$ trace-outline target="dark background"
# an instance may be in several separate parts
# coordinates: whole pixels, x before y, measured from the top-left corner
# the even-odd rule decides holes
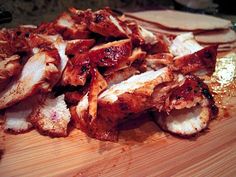
[[[55,19],[57,15],[66,10],[70,7],[75,7],[79,9],[85,9],[90,8],[95,10],[107,6],[111,7],[112,9],[116,9],[130,11],[134,11],[142,9],[164,9],[162,8],[176,9],[176,7],[181,10],[191,11],[192,9],[182,7],[182,6],[176,6],[173,0],[0,0],[0,11],[9,11],[12,15],[12,19],[11,23],[4,23],[0,24],[0,27],[12,27],[16,26],[20,24],[33,24],[37,25],[37,24]],[[218,11],[213,13],[214,15],[225,14],[236,14],[236,8],[235,4],[233,0],[214,0],[214,2],[219,4]],[[209,13],[201,10],[196,12],[205,13]],[[8,14],[2,14],[2,19],[3,16]],[[0,16],[1,19],[1,13]]]

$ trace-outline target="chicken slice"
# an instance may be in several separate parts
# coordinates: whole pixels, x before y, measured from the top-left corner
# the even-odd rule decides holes
[[[61,76],[64,71],[68,62],[68,58],[66,54],[66,51],[67,43],[60,38],[58,38],[53,44],[55,48],[56,48],[58,53],[60,57],[60,63],[59,70],[61,74]]]
[[[198,43],[194,38],[194,37],[193,33],[189,32],[191,33],[186,33],[178,35],[172,42],[172,43],[169,48],[170,52],[175,56],[182,56],[186,55],[191,54],[200,50],[203,48],[202,46],[198,44]]]
[[[122,59],[126,59],[131,55],[132,51],[132,47],[131,40],[129,39],[125,39],[123,40],[115,41],[107,43],[93,47],[89,52],[89,57],[91,61],[91,62],[95,63],[99,66],[113,66],[119,63]]]
[[[148,55],[145,59],[146,67],[147,65],[147,70],[157,70],[165,66],[171,66],[173,63],[173,55],[169,53],[159,53],[152,55]]]
[[[57,51],[53,50],[49,52],[43,51],[45,52],[40,52],[31,57],[24,66],[22,71],[19,77],[11,82],[5,89],[5,90],[0,93],[0,109],[3,109],[8,107],[40,91],[47,92],[51,89],[54,84],[58,81],[59,77],[59,72],[58,67],[60,63],[60,59],[58,55]]]
[[[70,123],[70,118],[71,116],[66,104],[64,100],[64,95],[62,95],[55,98],[52,98],[48,97],[40,104],[35,108],[29,118],[29,120],[32,124],[32,125],[38,129],[40,133],[54,137],[64,137],[68,135],[68,131],[67,129],[69,121]]]
[[[61,84],[65,86],[66,85],[78,86],[81,85],[83,86],[86,82],[88,74],[89,76],[90,70],[90,60],[87,53],[83,54],[79,54],[69,60],[64,71],[63,76],[62,74]]]
[[[2,61],[0,58],[0,88],[2,84],[6,83],[14,76],[15,76],[20,73],[22,66],[20,62],[20,56],[18,55],[14,55],[8,58],[4,58]]]
[[[130,67],[132,64],[133,63],[138,60],[144,60],[145,56],[146,56],[146,52],[142,51],[142,49],[140,48],[135,48],[132,53],[129,57],[122,60],[116,65],[112,67],[109,67],[104,74],[104,75],[108,75],[112,74],[117,71],[127,68],[131,68]]]
[[[133,45],[137,47],[140,46],[147,52],[150,53],[156,53],[167,52],[169,51],[167,43],[167,38],[163,35],[158,35],[153,33],[145,28],[144,28],[136,23],[136,21],[124,21],[127,25],[128,27],[131,31],[132,32],[128,34],[132,41]]]
[[[107,83],[103,76],[99,73],[97,69],[93,68],[91,71],[91,73],[92,77],[88,94],[89,107],[88,110],[89,117],[91,118],[91,122],[92,121],[96,118],[97,114],[98,96],[101,92],[107,88]]]
[[[66,55],[76,55],[78,53],[82,53],[86,52],[95,44],[95,40],[93,39],[74,39],[76,40],[71,40],[67,41],[66,51]]]
[[[54,27],[63,37],[63,38],[68,40],[75,39],[84,39],[89,38],[89,36],[90,32],[87,29],[87,25],[85,24],[80,23],[80,24],[75,22],[71,16],[67,13],[63,13],[63,14],[59,16],[59,17],[55,22]]]
[[[78,103],[83,97],[87,92],[86,90],[88,89],[81,89],[83,90],[69,91],[64,93],[65,95],[65,100],[67,104],[67,105],[71,106],[69,105],[77,105]]]
[[[133,76],[126,80],[120,83],[114,85],[109,88],[100,94],[98,98],[98,110],[96,119],[91,122],[87,114],[88,104],[88,95],[85,95],[78,104],[77,106],[72,108],[71,111],[72,117],[75,122],[76,127],[87,133],[89,136],[97,138],[97,139],[114,141],[117,140],[117,126],[119,122],[132,113],[139,113],[153,107],[151,100],[151,96],[156,86],[169,81],[173,80],[173,74],[169,68],[164,68],[157,71],[150,71],[137,75]]]
[[[132,76],[133,76],[140,73],[139,70],[138,70],[135,68],[131,66],[131,67],[120,70],[108,75],[108,76],[105,77],[106,80],[109,87],[115,84],[117,84],[125,80],[126,80]]]
[[[147,30],[141,26],[139,25],[135,22],[126,23],[128,24],[128,26],[132,32],[130,35],[132,40],[135,45],[143,45],[148,44],[155,45],[153,44],[157,43],[157,37],[151,32]]]
[[[208,125],[210,121],[210,109],[207,107],[196,106],[191,108],[186,108],[178,110],[174,110],[169,113],[169,115],[165,115],[161,114],[157,115],[159,119],[156,119],[157,123],[161,126],[161,128],[172,133],[183,136],[188,136],[196,134],[205,129]]]
[[[210,93],[208,88],[206,84],[201,81],[200,79],[195,76],[191,75],[187,75],[179,81],[179,85],[173,88],[169,92],[169,97],[166,101],[165,105],[161,113],[155,112],[155,118],[156,122],[165,130],[170,132],[176,134],[183,136],[188,136],[193,135],[201,131],[207,127],[211,119],[217,115],[218,111],[217,107],[215,105],[214,99]]]
[[[215,68],[216,62],[217,50],[217,46],[208,46],[191,54],[186,55],[177,57],[174,58],[173,63],[174,61],[173,66],[182,73],[185,74],[190,73],[194,73],[198,72],[202,70],[206,71],[208,73],[213,73]]]
[[[15,133],[23,133],[30,130],[33,126],[32,125],[28,120],[28,118],[32,112],[34,107],[38,104],[39,104],[43,96],[37,95],[34,96],[29,98],[28,98],[13,106],[5,110],[5,119],[4,130],[8,132]]]
[[[30,45],[33,49],[33,52],[36,53],[37,53],[40,48],[48,48],[48,47],[57,49],[57,51],[60,57],[60,64],[59,69],[62,74],[67,64],[68,60],[68,58],[66,54],[67,47],[69,46],[68,42],[63,40],[61,36],[57,34],[55,35],[36,34],[32,34],[29,41]],[[35,51],[37,52],[34,52]]]
[[[127,38],[127,33],[129,32],[127,27],[126,24],[122,23],[118,18],[114,16],[107,10],[100,10],[93,13],[91,11],[79,12],[85,14],[85,17],[89,30],[95,33],[97,33],[106,37],[112,37]]]

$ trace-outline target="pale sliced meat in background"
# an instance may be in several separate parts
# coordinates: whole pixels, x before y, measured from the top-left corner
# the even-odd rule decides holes
[[[232,50],[236,48],[236,41],[232,42],[226,43],[219,43],[221,44],[213,43],[215,44],[211,43],[213,44],[209,43],[201,43],[202,46],[217,45],[218,45],[217,51],[221,52],[222,51],[228,51]]]
[[[234,31],[230,29],[225,29],[227,30],[223,30],[207,31],[203,32],[199,34],[196,34],[195,37],[196,41],[203,43],[226,43],[236,41],[236,35],[235,31]]]
[[[135,19],[131,17],[126,17],[126,19],[134,21],[134,20],[140,25],[146,29],[151,31],[151,32],[163,34],[167,35],[176,36],[182,34],[191,32],[195,34],[199,33],[204,30],[184,30],[172,29],[161,26],[160,25],[149,22],[144,21],[139,19]]]
[[[157,10],[155,11],[144,11],[129,13],[124,13],[128,16],[129,16],[143,20],[154,23],[156,23],[168,28],[184,30],[198,30],[200,29],[205,30],[222,29],[226,29],[230,27],[232,23],[228,20],[223,19],[207,15],[189,13],[171,10]]]

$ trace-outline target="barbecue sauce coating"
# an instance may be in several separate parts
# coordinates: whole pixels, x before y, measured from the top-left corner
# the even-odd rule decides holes
[[[211,73],[213,73],[215,68],[217,51],[217,46],[215,45],[211,46],[209,46],[202,49],[192,54],[187,55],[180,57],[174,59],[174,66],[180,70],[183,74],[192,73],[196,71],[198,71],[202,69],[205,69]]]

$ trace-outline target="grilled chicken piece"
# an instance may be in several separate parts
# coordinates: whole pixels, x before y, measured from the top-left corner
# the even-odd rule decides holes
[[[200,79],[195,76],[191,75],[187,75],[182,81],[180,85],[171,90],[169,95],[169,99],[166,99],[165,107],[162,109],[166,112],[157,113],[156,111],[155,119],[158,124],[165,130],[169,131],[169,132],[183,136],[188,136],[193,135],[205,129],[209,123],[211,119],[217,115],[218,111],[217,107],[215,105],[214,100],[208,89],[207,85],[203,83]]]
[[[63,38],[68,40],[75,39],[84,39],[89,38],[90,33],[87,29],[87,25],[82,23],[76,23],[68,13],[63,13],[63,14],[59,16],[59,17],[55,22],[54,27],[63,37]]]
[[[86,53],[78,54],[73,57],[68,63],[62,77],[62,85],[74,85],[72,86],[84,85],[86,81],[88,74],[89,76],[91,64],[94,66],[98,65],[99,66],[113,66],[115,65],[121,60],[127,59],[130,55],[132,50],[131,41],[127,39],[125,40],[116,41],[97,46],[96,46],[91,49]]]
[[[31,35],[30,33],[28,40],[27,40],[30,47],[30,48],[34,49],[35,48],[51,48],[53,47],[53,43],[54,43],[58,40],[62,41],[62,37],[61,36],[57,34],[53,35],[49,35],[41,34],[32,33]]]
[[[21,70],[23,65],[31,55],[31,50],[26,40],[26,37],[32,29],[30,28],[22,27],[18,27],[20,28],[12,29],[1,29],[0,32],[0,90],[2,90],[12,78],[12,77],[17,75],[19,74]]]
[[[204,70],[209,73],[213,73],[215,68],[217,52],[217,46],[209,46],[207,47],[202,48],[204,49],[199,50],[194,53],[188,55],[177,57],[174,58],[173,63],[175,68],[184,74],[198,72],[196,71]]]
[[[20,73],[22,66],[20,62],[20,56],[16,55],[14,55],[8,58],[6,58],[2,60],[0,58],[0,87],[9,81],[10,81],[10,79],[14,76],[15,76]]]
[[[38,52],[40,48],[44,49],[44,48],[54,49],[56,49],[60,57],[60,64],[59,69],[61,73],[62,74],[67,64],[68,60],[68,58],[66,54],[66,50],[68,50],[67,48],[70,46],[67,41],[64,41],[61,36],[57,34],[55,35],[36,34],[35,34],[31,34],[29,40],[29,45],[33,48],[33,52],[36,53]]]
[[[145,59],[145,60],[147,67],[148,70],[157,70],[165,66],[171,66],[173,63],[173,55],[169,53],[159,53],[152,55],[148,55]]]
[[[141,46],[143,50],[148,52],[148,53],[152,54],[156,53],[169,52],[168,46],[167,43],[167,38],[164,36],[159,34],[154,34],[150,31],[137,24],[136,21],[126,21],[126,20],[124,21],[132,32],[128,34],[130,35],[128,36],[130,37],[134,46]]]
[[[58,81],[59,77],[59,72],[60,74],[58,67],[60,64],[60,58],[56,50],[51,50],[53,51],[42,51],[36,54],[30,58],[24,66],[22,71],[19,77],[12,81],[5,89],[5,90],[0,93],[0,109],[3,109],[8,107],[40,91],[47,92],[51,89],[54,84]]]
[[[89,52],[89,57],[91,61],[91,62],[95,63],[99,66],[113,66],[119,63],[121,60],[126,59],[131,55],[132,51],[132,47],[131,40],[129,39],[125,39],[123,40],[122,40],[111,42],[101,45],[96,46],[92,48]]]
[[[128,23],[128,26],[132,32],[130,35],[133,43],[136,45],[140,46],[143,45],[148,44],[155,45],[153,44],[157,43],[157,39],[155,35],[151,32],[147,30],[141,26],[139,25],[135,22],[132,22]]]
[[[43,97],[44,96],[39,95],[35,95],[32,97],[28,98],[13,106],[5,110],[5,120],[4,129],[6,132],[15,133],[23,133],[28,131],[33,127],[31,123],[28,120],[29,117],[32,112],[34,107],[36,106],[42,101]]]
[[[178,35],[172,42],[169,48],[170,48],[170,53],[174,55],[174,56],[178,56],[178,57],[191,54],[196,52],[202,49],[203,47],[197,43],[197,42],[194,38],[193,34],[191,33],[183,33],[185,34]]]
[[[48,97],[40,104],[35,108],[29,118],[29,120],[32,124],[34,127],[38,129],[40,133],[54,137],[64,137],[68,135],[68,131],[67,129],[69,121],[70,123],[70,118],[71,116],[66,104],[64,100],[64,95],[62,95],[55,98],[52,98]]]
[[[84,13],[84,14],[89,30],[95,33],[97,33],[106,37],[112,37],[127,38],[127,33],[132,32],[127,28],[126,24],[122,23],[118,18],[114,16],[107,10],[100,10],[93,13],[91,11],[79,12],[80,13]]]
[[[157,121],[161,128],[172,133],[183,136],[191,136],[200,132],[205,129],[208,125],[210,121],[210,111],[208,107],[194,106],[196,107],[182,109],[178,110],[174,110],[169,113],[169,115],[159,114],[158,117]]]
[[[88,110],[88,115],[92,122],[95,118],[96,119],[97,114],[98,96],[101,92],[107,88],[107,83],[103,76],[96,70],[98,69],[93,68],[91,71],[91,73],[92,77],[88,94],[88,99],[89,103]]]
[[[78,53],[84,53],[88,51],[95,43],[95,40],[93,39],[77,39],[75,40],[71,40],[67,41],[66,51],[66,55],[76,55]]]
[[[131,56],[130,56],[126,59],[124,59],[118,63],[116,63],[118,64],[112,67],[109,67],[104,74],[104,75],[108,75],[112,74],[117,71],[127,68],[129,68],[132,64],[133,63],[138,60],[144,60],[144,59],[146,56],[146,52],[142,51],[142,49],[140,48],[135,48],[132,53]]]
[[[78,103],[83,97],[86,93],[85,93],[82,91],[69,91],[71,92],[67,92],[63,93],[65,94],[65,100],[68,105],[77,105]]]
[[[83,86],[85,83],[90,72],[90,60],[88,56],[88,54],[79,54],[69,60],[62,76],[61,83],[62,85],[67,86],[65,85],[79,86],[79,85]]]
[[[19,57],[24,57],[28,58],[30,55],[31,49],[30,49],[26,40],[26,39],[31,31],[32,31],[32,28],[28,28],[18,27],[20,28],[10,29],[1,29],[0,32],[0,58],[6,58],[10,57],[16,54],[21,56]]]
[[[140,73],[139,70],[138,70],[135,68],[131,66],[131,67],[120,70],[108,75],[108,76],[105,77],[106,80],[109,87],[115,84],[117,84],[123,81],[128,79],[128,78],[132,76]]]
[[[204,71],[204,73],[213,73],[215,68],[217,51],[217,46],[212,46],[204,47],[204,48],[197,43],[192,33],[187,33],[179,35],[172,41],[172,43],[170,46],[170,52],[175,56],[173,66],[184,74],[191,73],[195,73],[200,71]]]
[[[173,78],[173,74],[169,68],[164,68],[157,71],[150,71],[131,77],[127,80],[120,83],[112,86],[100,94],[98,98],[98,110],[96,119],[90,120],[87,113],[88,107],[88,94],[86,94],[78,104],[77,106],[72,108],[71,111],[72,117],[75,122],[77,128],[78,128],[85,132],[90,136],[102,140],[108,140],[113,141],[117,140],[117,124],[131,113],[139,113],[148,109],[152,107],[151,96],[156,86],[163,83],[171,81]]]
[[[57,38],[57,39],[53,44],[53,45],[57,50],[58,53],[60,57],[60,65],[59,67],[60,75],[62,75],[65,69],[68,62],[68,58],[66,54],[67,43],[62,39],[61,38]]]

